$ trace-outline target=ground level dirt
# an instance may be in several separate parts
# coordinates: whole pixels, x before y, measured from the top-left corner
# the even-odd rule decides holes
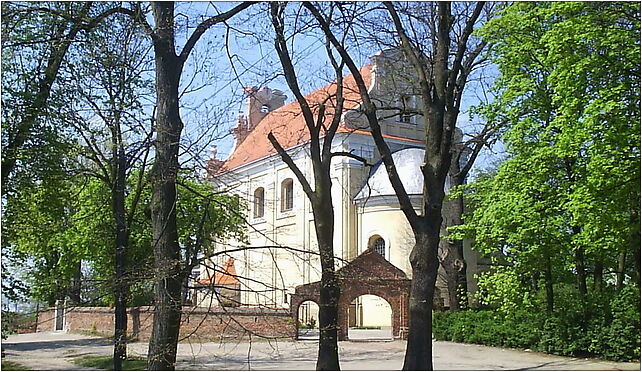
[[[183,343],[179,344],[177,370],[314,370],[317,351],[317,341],[286,341],[270,342],[263,340],[228,341],[218,343]],[[640,370],[640,363],[619,363],[590,359],[561,357],[538,353],[447,342],[434,342],[434,365],[437,370],[511,370],[534,369],[557,370]],[[7,359],[35,370],[82,370],[70,361],[74,358],[85,355],[112,355],[110,340],[102,338],[58,332],[44,332],[35,334],[13,335],[1,343]],[[339,342],[341,368],[345,370],[401,370],[406,345],[405,341],[375,342],[347,342]],[[130,355],[145,357],[147,350],[147,343],[131,343],[128,348]]]

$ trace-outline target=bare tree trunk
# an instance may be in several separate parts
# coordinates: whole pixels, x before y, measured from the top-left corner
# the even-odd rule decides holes
[[[74,269],[73,276],[69,290],[68,294],[70,298],[72,304],[76,305],[80,305],[81,301],[81,279],[82,275],[81,268],[82,263],[79,259],[78,261],[74,263]]]
[[[179,169],[179,146],[183,124],[180,117],[179,104],[179,84],[184,64],[199,39],[211,26],[225,21],[251,5],[248,1],[238,5],[228,11],[202,21],[188,38],[181,52],[177,55],[175,47],[174,2],[151,2],[155,24],[154,30],[139,13],[138,20],[151,36],[154,44],[156,83],[156,138],[155,142],[156,158],[152,171],[153,182],[151,208],[153,231],[153,244],[155,267],[155,309],[153,327],[148,354],[148,370],[171,370],[175,369],[176,353],[181,318],[182,298],[182,284],[188,272],[182,267],[176,220],[176,180]]]
[[[327,184],[317,191],[319,202],[314,209],[315,227],[318,240],[322,271],[319,310],[319,329],[320,333],[318,354],[316,370],[340,370],[337,341],[338,315],[338,307],[340,292],[340,288],[335,274],[333,241],[334,231],[334,219],[330,189],[329,171]]]
[[[433,370],[432,355],[432,318],[433,302],[438,266],[438,259],[437,255],[439,242],[439,233],[425,231],[425,232],[415,233],[415,245],[410,255],[413,277],[409,302],[409,317],[410,323],[407,347],[404,360],[403,370]]]
[[[453,134],[459,109],[462,90],[475,59],[484,48],[483,42],[465,58],[468,39],[483,7],[483,3],[478,3],[462,29],[451,66],[449,67],[451,42],[450,32],[454,19],[451,13],[450,3],[438,2],[437,30],[431,50],[434,54],[430,68],[426,64],[424,52],[417,49],[416,44],[410,41],[393,3],[383,2],[394,22],[396,34],[401,40],[401,49],[416,71],[421,99],[421,111],[426,124],[426,146],[424,164],[422,168],[424,184],[423,213],[418,215],[399,177],[388,146],[385,142],[377,114],[377,109],[370,96],[358,68],[341,43],[334,35],[327,20],[313,4],[303,4],[311,12],[334,47],[341,56],[355,78],[362,100],[361,108],[370,126],[373,139],[381,156],[402,211],[406,217],[413,231],[416,241],[410,257],[413,275],[411,289],[409,316],[409,334],[403,369],[432,369],[432,316],[433,300],[439,264],[438,257],[445,180],[451,164],[451,147],[453,143]]]
[[[127,263],[127,256],[129,233],[126,219],[125,198],[125,188],[127,161],[124,149],[119,145],[114,161],[115,161],[114,184],[112,190],[112,202],[113,214],[116,225],[115,280],[115,312],[113,366],[115,370],[122,370],[122,361],[126,359],[127,355],[127,314],[126,309],[127,305],[128,283],[125,274]]]
[[[584,249],[581,247],[577,247],[574,252],[575,258],[575,264],[577,273],[576,274],[578,286],[578,289],[581,295],[586,296],[587,292],[586,277],[586,271],[584,257]]]
[[[634,282],[640,285],[641,281],[641,259],[640,248],[641,244],[640,229],[633,229],[631,240],[632,255],[634,267],[634,273],[633,278]],[[633,206],[631,210],[630,220],[631,222],[631,226],[640,226],[639,205],[640,201],[639,196],[632,198],[633,202]],[[622,275],[624,275],[624,270],[622,270]]]
[[[458,311],[467,307],[466,299],[467,289],[466,270],[467,266],[463,254],[463,240],[457,240],[452,241],[448,239],[449,232],[445,231],[444,234],[446,238],[439,242],[446,254],[441,264],[446,274],[450,311]],[[461,218],[463,211],[463,196],[460,196],[455,199],[443,202],[442,213],[444,230],[452,226],[456,226],[462,223]]]
[[[593,290],[597,292],[601,292],[603,288],[603,275],[604,267],[603,262],[601,258],[596,258],[595,265],[594,263],[594,267],[593,280],[594,278],[593,286]]]
[[[325,135],[323,146],[320,141],[321,127],[324,123],[325,102],[321,105],[316,119],[308,101],[301,92],[294,67],[288,49],[285,34],[284,4],[271,3],[270,8],[273,26],[276,34],[275,47],[281,63],[287,83],[299,103],[310,137],[309,147],[314,181],[314,191],[306,177],[271,132],[268,138],[283,160],[294,173],[311,203],[322,269],[319,299],[319,326],[320,334],[316,370],[340,370],[338,350],[338,308],[340,293],[340,287],[335,273],[334,252],[334,210],[331,190],[332,182],[330,175],[331,160],[333,156],[356,156],[351,154],[333,153],[331,145],[339,125],[343,112],[343,80],[342,71],[343,63],[338,64],[327,45],[328,57],[335,70],[337,80],[335,113],[330,124],[324,127]]]
[[[616,277],[616,289],[619,290],[623,288],[624,278],[625,278],[626,258],[626,250],[623,250],[619,253],[618,258],[618,265]]]
[[[153,2],[152,7],[156,26],[155,31],[156,37],[154,44],[156,71],[157,110],[156,115],[156,139],[155,144],[156,160],[152,169],[153,185],[151,208],[153,231],[153,248],[155,263],[155,309],[152,333],[149,346],[148,370],[174,370],[181,315],[181,289],[183,280],[181,276],[180,253],[176,221],[176,179],[179,167],[178,158],[180,137],[183,127],[179,114],[179,96],[178,92],[182,62],[175,53],[174,44],[174,2]]]

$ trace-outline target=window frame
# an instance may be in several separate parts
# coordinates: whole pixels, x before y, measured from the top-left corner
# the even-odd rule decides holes
[[[380,255],[385,259],[388,260],[387,256],[388,246],[387,242],[385,238],[379,234],[373,234],[369,237],[367,245],[367,249],[370,249]],[[380,251],[377,246],[380,243]]]
[[[280,213],[288,213],[293,211],[294,207],[294,183],[292,178],[286,178],[281,182],[281,186],[280,191],[281,191],[280,198]]]
[[[265,187],[259,186],[254,190],[253,195],[253,211],[252,215],[254,220],[260,220],[265,218]],[[260,198],[256,194],[260,192]],[[256,213],[260,211],[260,214]],[[260,204],[258,201],[260,200]]]
[[[384,239],[380,236],[376,238],[372,244],[372,249],[383,257],[385,258],[386,248],[386,244],[385,239]]]

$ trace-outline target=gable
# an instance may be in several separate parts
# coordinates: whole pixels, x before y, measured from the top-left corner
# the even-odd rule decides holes
[[[343,279],[380,279],[385,280],[392,279],[396,280],[403,279],[407,279],[406,274],[400,269],[393,265],[378,253],[371,249],[367,249],[362,253],[346,265],[337,271],[337,277]]]
[[[208,286],[213,285],[241,285],[237,275],[235,267],[233,258],[229,258],[225,265],[220,272],[215,272],[215,274],[208,278],[199,280],[197,284]]]

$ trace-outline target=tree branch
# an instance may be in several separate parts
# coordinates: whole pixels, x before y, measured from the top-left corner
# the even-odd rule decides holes
[[[281,158],[288,166],[292,171],[295,175],[301,184],[304,191],[308,197],[311,201],[316,200],[316,195],[312,189],[308,181],[299,168],[294,162],[289,154],[283,148],[275,137],[271,131],[268,135],[269,140],[273,146],[277,151]]]
[[[308,2],[304,2],[303,6],[307,8],[316,19],[326,36],[343,59],[354,78],[360,93],[363,103],[362,107],[370,125],[373,138],[378,149],[382,156],[382,161],[386,167],[389,179],[399,201],[401,210],[407,218],[412,227],[418,226],[419,218],[401,181],[392,158],[391,152],[389,147],[383,138],[380,125],[376,116],[376,108],[371,99],[367,88],[358,68],[343,46],[336,38],[330,29],[329,25],[314,5]]]
[[[451,96],[454,90],[457,77],[462,66],[462,62],[467,46],[468,39],[472,33],[474,25],[479,17],[486,2],[479,1],[476,5],[472,15],[468,18],[460,39],[458,42],[456,54],[452,66],[447,87],[447,96]],[[473,53],[472,61],[477,56]],[[481,52],[481,48],[477,53]]]
[[[353,152],[337,151],[339,152],[334,152],[330,153],[330,157],[341,156],[351,158],[361,162],[362,163],[366,166],[373,166],[373,164],[368,163],[367,159],[352,153]]]
[[[195,46],[196,43],[207,30],[214,25],[225,21],[247,8],[256,3],[257,2],[243,2],[228,11],[209,18],[199,24],[186,43],[179,56],[179,59],[183,64]]]

